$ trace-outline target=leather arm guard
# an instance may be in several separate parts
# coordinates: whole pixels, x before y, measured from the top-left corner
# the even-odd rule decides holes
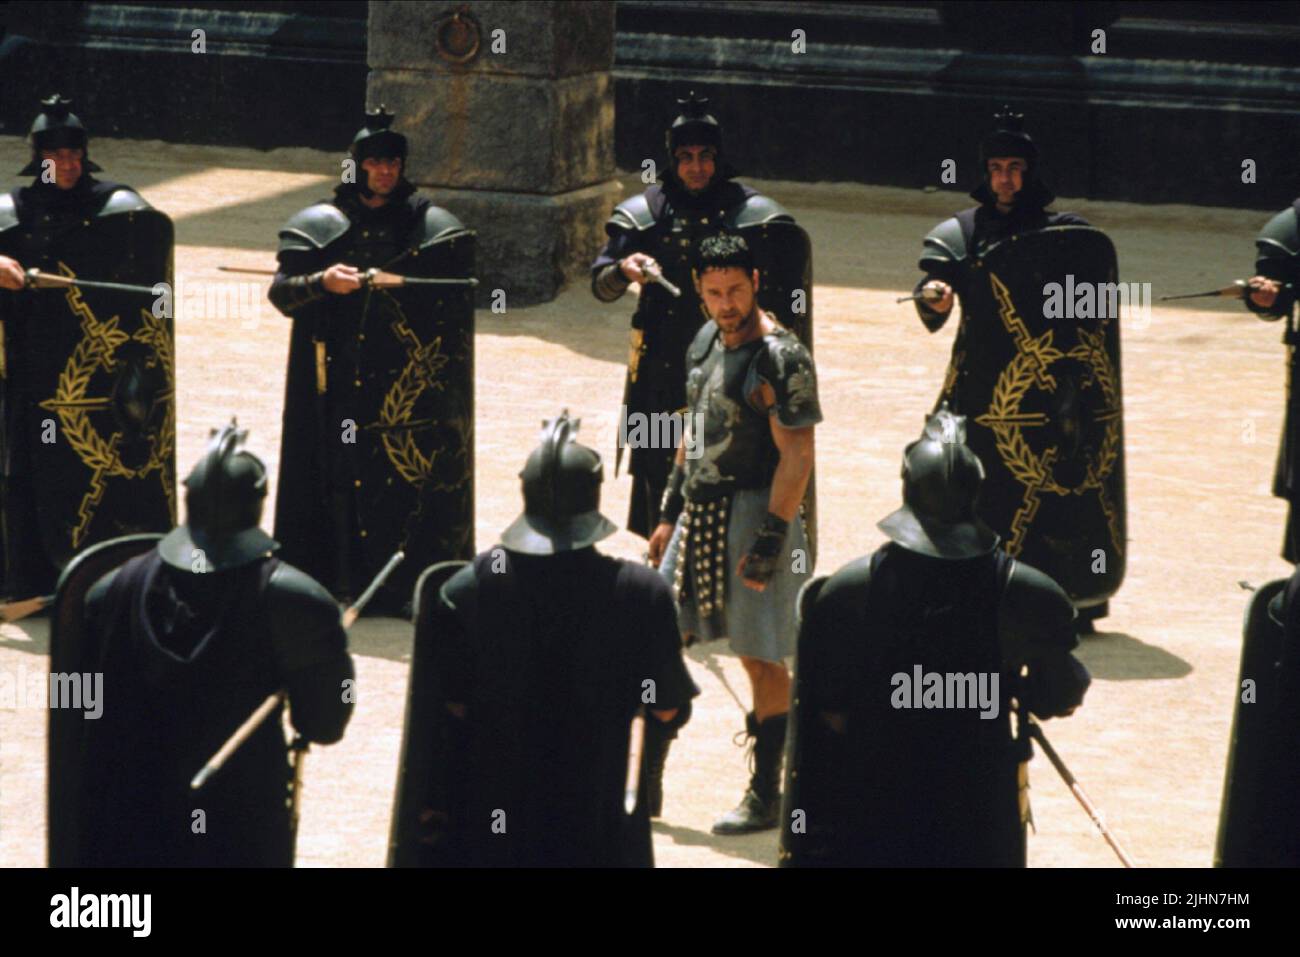
[[[629,287],[630,282],[622,271],[620,263],[613,263],[607,265],[594,273],[592,285],[593,292],[597,299],[603,302],[612,302],[623,296]]]
[[[675,523],[684,509],[685,501],[682,490],[685,478],[685,471],[682,465],[675,463],[668,477],[660,506],[660,522]]]
[[[770,512],[765,517],[745,558],[743,576],[745,580],[759,584],[767,584],[775,574],[785,538],[789,526],[788,522]]]
[[[287,276],[282,272],[278,272],[273,281],[269,293],[270,302],[283,314],[289,316],[302,308],[323,298],[328,293],[323,284],[323,271],[304,275]]]

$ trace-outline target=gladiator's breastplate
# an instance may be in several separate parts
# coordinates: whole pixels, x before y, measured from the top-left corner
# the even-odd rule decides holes
[[[767,345],[760,339],[729,350],[716,341],[703,361],[689,370],[686,384],[688,407],[690,411],[684,494],[692,502],[713,501],[738,489],[761,488],[771,483],[779,456],[771,434],[768,416],[758,411],[746,400],[746,388],[752,388],[750,373],[757,353]]]

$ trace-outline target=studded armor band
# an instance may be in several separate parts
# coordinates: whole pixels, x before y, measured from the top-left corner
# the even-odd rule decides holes
[[[675,463],[668,477],[660,506],[660,522],[676,523],[685,506],[685,500],[682,490],[685,478],[685,471],[682,465]]]
[[[281,308],[283,312],[290,313],[319,300],[325,296],[326,292],[323,282],[324,272],[317,272],[313,274],[288,277],[286,281],[282,284],[287,293],[287,299]]]
[[[597,273],[593,283],[593,289],[598,299],[605,302],[611,302],[621,297],[628,289],[630,282],[624,274],[619,263],[613,263],[606,266]]]
[[[726,586],[729,570],[727,564],[727,531],[730,496],[708,502],[686,502],[683,511],[674,580],[674,588],[679,604],[689,600],[695,601],[698,614],[705,617],[723,612],[725,606]]]

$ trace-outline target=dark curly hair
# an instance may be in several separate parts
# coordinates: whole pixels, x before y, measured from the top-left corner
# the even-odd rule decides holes
[[[750,247],[740,235],[732,233],[721,233],[701,240],[694,252],[693,268],[698,275],[710,269],[740,268],[748,275],[755,270],[754,258]]]

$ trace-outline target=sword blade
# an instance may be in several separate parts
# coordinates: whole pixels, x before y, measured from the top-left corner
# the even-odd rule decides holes
[[[1077,780],[1073,775],[1047,739],[1040,724],[1030,716],[1028,723],[1028,732],[1039,744],[1044,753],[1108,844],[1117,855],[1126,869],[1135,867],[1133,860],[1120,845],[1106,826],[1100,812],[1092,803]]]
[[[624,807],[627,814],[633,814],[639,797],[640,777],[644,745],[644,738],[646,718],[643,707],[634,717],[631,723],[629,734],[629,747],[627,771],[625,782],[625,796]]]
[[[219,770],[233,753],[248,740],[252,734],[287,696],[287,690],[281,689],[268,697],[244,722],[213,756],[191,781],[191,790],[199,790]],[[345,628],[350,627],[359,616],[360,612],[395,568],[405,557],[403,551],[398,551],[389,560],[355,604],[344,613],[343,622]],[[301,750],[305,752],[305,741]]]
[[[241,725],[193,778],[190,785],[192,790],[200,790],[210,778],[219,771],[229,758],[261,725],[287,697],[287,690],[281,689],[267,697],[263,703],[249,715]]]
[[[462,285],[475,287],[479,284],[477,278],[429,278],[405,276],[384,271],[376,268],[365,270],[363,277],[366,284],[376,288],[392,288],[408,285]]]
[[[343,619],[344,628],[348,628],[356,621],[365,607],[396,568],[405,558],[404,551],[399,550],[393,554],[385,565],[370,583],[353,605],[344,612]]]
[[[36,289],[59,289],[71,287],[90,289],[127,292],[154,296],[154,286],[147,286],[103,281],[85,280],[78,278],[46,273],[33,269],[26,272],[29,287]]]
[[[1199,298],[1212,298],[1216,297],[1229,298],[1243,298],[1249,289],[1245,280],[1236,280],[1232,285],[1199,293],[1165,296],[1160,297],[1160,301],[1172,301]]]

